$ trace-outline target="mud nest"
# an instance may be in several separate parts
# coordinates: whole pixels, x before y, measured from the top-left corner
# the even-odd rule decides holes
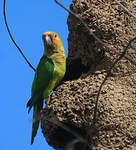
[[[116,150],[120,149],[124,150],[128,150],[136,148],[136,66],[132,65],[129,61],[124,58],[116,65],[102,89],[99,100],[98,105],[96,118],[97,118],[95,125],[93,123],[94,110],[97,92],[106,74],[107,70],[110,66],[119,56],[105,47],[104,47],[91,36],[81,22],[73,16],[69,15],[67,23],[69,31],[68,42],[69,51],[67,61],[67,71],[63,81],[60,86],[58,86],[48,100],[46,108],[42,111],[41,127],[44,136],[49,145],[56,149],[65,150],[80,150],[78,149],[87,150],[105,150],[111,149]],[[95,35],[115,49],[120,53],[127,44],[135,35],[136,31],[136,22],[132,16],[131,16],[114,1],[102,0],[74,0],[70,6],[70,9],[81,17],[87,24]],[[125,0],[121,3],[134,14],[136,14],[136,5],[135,1]],[[136,60],[136,51],[129,48],[126,55],[130,57],[134,60]]]

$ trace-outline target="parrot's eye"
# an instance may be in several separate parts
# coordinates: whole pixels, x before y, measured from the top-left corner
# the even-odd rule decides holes
[[[57,36],[55,33],[54,37],[56,38]]]

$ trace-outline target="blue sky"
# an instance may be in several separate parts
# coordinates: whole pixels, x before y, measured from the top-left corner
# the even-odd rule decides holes
[[[34,71],[30,68],[16,48],[12,42],[9,36],[4,23],[3,12],[3,0],[1,0],[0,3],[0,84],[1,82],[0,91],[0,100],[1,104],[0,111],[0,130],[1,128],[0,137],[0,150],[6,150],[10,149],[17,150],[53,150],[45,141],[40,129],[39,129],[33,145],[30,145],[31,135],[31,127],[32,111],[28,116],[28,111],[26,107],[26,103],[30,97],[31,91],[31,87],[34,75]],[[6,11],[8,23],[13,36],[16,41],[26,56],[30,61],[34,67],[36,67],[43,53],[43,45],[41,37],[43,32],[49,31],[53,31],[57,32],[62,40],[65,50],[67,55],[68,44],[67,43],[68,30],[67,25],[67,13],[54,2],[54,0],[42,0],[38,1],[26,0],[21,1],[17,0],[6,0]],[[64,5],[68,7],[72,0],[60,0]]]

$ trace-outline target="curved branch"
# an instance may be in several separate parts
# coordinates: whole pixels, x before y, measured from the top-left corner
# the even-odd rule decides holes
[[[6,27],[12,41],[21,54],[24,58],[27,63],[30,67],[31,68],[35,71],[36,71],[36,70],[28,60],[25,56],[20,48],[15,41],[11,33],[7,22],[5,10],[5,6],[6,2],[5,1],[7,0],[4,0],[3,11],[4,19]]]

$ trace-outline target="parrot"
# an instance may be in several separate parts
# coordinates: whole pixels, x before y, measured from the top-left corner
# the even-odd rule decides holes
[[[32,84],[31,93],[31,97],[27,104],[28,110],[28,114],[33,106],[33,115],[32,128],[31,145],[33,144],[35,136],[36,136],[39,125],[40,120],[39,117],[40,117],[40,113],[43,107],[43,100],[48,98],[53,89],[58,85],[63,78],[65,74],[66,70],[66,61],[64,48],[60,38],[59,37],[56,32],[45,32],[44,34],[43,32],[42,38],[44,46],[44,51],[39,63],[36,69],[34,79]]]

